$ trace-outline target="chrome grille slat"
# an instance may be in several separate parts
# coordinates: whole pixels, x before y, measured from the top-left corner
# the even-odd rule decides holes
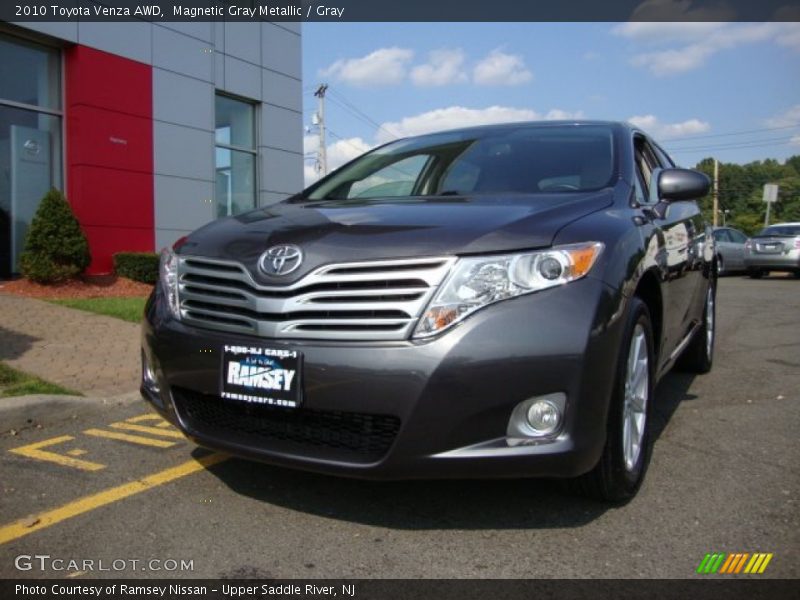
[[[331,264],[320,267],[290,285],[278,287],[259,284],[244,266],[237,262],[191,256],[179,257],[179,293],[182,317],[187,324],[223,331],[254,334],[266,338],[364,340],[399,340],[408,337],[425,307],[454,262],[454,257],[418,258]]]

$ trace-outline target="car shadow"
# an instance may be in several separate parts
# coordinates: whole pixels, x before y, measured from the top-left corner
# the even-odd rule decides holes
[[[697,396],[688,392],[696,376],[695,374],[676,371],[672,371],[663,378],[656,389],[653,421],[651,425],[651,434],[655,443],[663,433],[672,417],[682,402],[696,400]]]
[[[579,527],[595,520],[613,507],[570,494],[558,480],[536,479],[398,481],[380,482],[335,477],[276,467],[246,460],[232,459],[214,467],[211,472],[233,492],[266,503],[327,518],[379,527],[403,530],[452,529],[480,530],[487,529],[541,529]],[[680,403],[696,397],[687,392],[694,376],[677,373],[668,375],[663,379],[656,392],[657,406],[654,422],[654,439],[661,435]]]
[[[12,360],[20,357],[33,347],[34,343],[41,339],[15,331],[10,330],[4,327],[0,326],[0,360]]]

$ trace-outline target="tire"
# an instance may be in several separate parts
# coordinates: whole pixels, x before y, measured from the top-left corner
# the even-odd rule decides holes
[[[749,269],[748,272],[748,276],[753,279],[761,279],[764,274],[763,270],[757,269]]]
[[[633,297],[627,312],[625,331],[617,362],[614,385],[608,413],[606,441],[603,452],[596,466],[586,474],[569,481],[572,490],[582,495],[607,503],[624,503],[634,497],[641,485],[649,463],[652,446],[651,429],[653,409],[655,370],[655,358],[651,318],[647,307],[639,298]],[[638,447],[632,443],[635,439],[634,424],[637,431],[641,431]],[[645,365],[640,361],[646,357]]]
[[[719,276],[723,276],[727,274],[725,271],[725,265],[723,257],[719,254],[717,257],[717,275]]]
[[[682,370],[693,373],[702,374],[709,372],[713,365],[713,355],[716,336],[716,287],[713,281],[710,281],[707,292],[701,327],[695,333],[693,338],[678,360],[677,367]]]

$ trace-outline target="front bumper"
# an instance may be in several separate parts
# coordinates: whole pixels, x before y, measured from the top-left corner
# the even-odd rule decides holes
[[[143,395],[160,413],[199,445],[274,464],[321,472],[376,479],[550,476],[571,477],[587,472],[596,464],[605,442],[606,416],[621,333],[622,297],[600,281],[588,278],[568,285],[498,303],[476,313],[455,328],[432,340],[395,342],[331,342],[263,339],[190,328],[166,315],[158,291],[148,304],[142,334],[143,354],[154,373],[158,389],[143,384]],[[225,343],[296,349],[304,354],[303,405],[300,409],[266,408],[220,399],[221,348]],[[566,395],[565,419],[559,434],[548,440],[513,441],[505,438],[509,418],[515,406],[529,397],[560,392]]]

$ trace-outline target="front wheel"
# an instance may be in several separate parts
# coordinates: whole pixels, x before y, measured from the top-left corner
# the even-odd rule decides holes
[[[655,371],[655,359],[651,318],[646,305],[635,296],[631,301],[628,312],[623,344],[619,354],[614,386],[608,415],[606,441],[603,452],[596,466],[588,473],[572,481],[573,487],[580,493],[601,501],[620,503],[631,499],[637,492],[644,478],[650,458],[651,446],[650,426],[652,411]]]
[[[723,258],[720,254],[717,257],[717,272],[718,276],[722,276],[726,274],[725,271],[725,263]]]

